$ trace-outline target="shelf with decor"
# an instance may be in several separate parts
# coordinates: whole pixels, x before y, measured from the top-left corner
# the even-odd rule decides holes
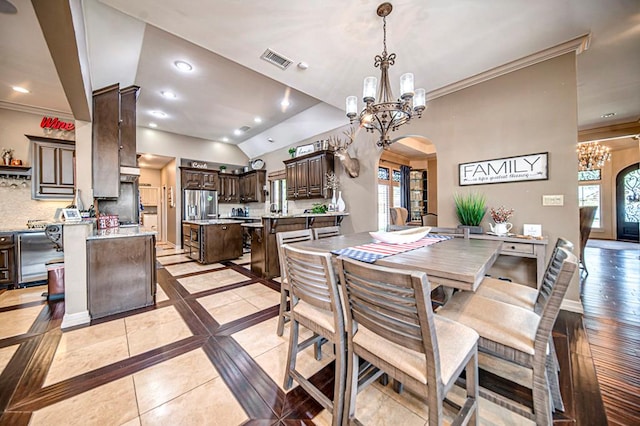
[[[30,179],[31,175],[31,166],[16,166],[0,165],[0,175],[5,176],[9,178],[25,178]]]
[[[410,178],[409,182],[410,188],[410,221],[421,221],[421,216],[427,213],[428,209],[427,174],[427,170],[412,170],[410,173]]]

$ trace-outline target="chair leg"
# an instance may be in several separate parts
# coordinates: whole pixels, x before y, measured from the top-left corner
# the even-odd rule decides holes
[[[345,345],[344,338],[337,343],[336,342],[335,367],[334,392],[333,405],[333,425],[342,425],[344,416],[344,408],[346,397],[345,393],[346,371],[347,370],[346,363],[346,357],[347,355],[344,350]]]
[[[343,418],[345,424],[351,424],[355,418],[356,404],[356,400],[358,388],[359,357],[349,348],[347,352],[346,369],[345,398],[344,397]]]
[[[281,292],[279,312],[279,316],[277,328],[277,335],[282,337],[284,329],[285,317],[287,310],[288,290],[284,286],[284,284],[281,284]]]
[[[476,352],[467,363],[465,370],[466,378],[466,395],[467,399],[473,399],[475,402],[475,406],[471,414],[468,424],[478,426],[479,424],[478,408],[479,400],[479,389],[478,366],[478,360],[477,349]]]
[[[535,421],[537,425],[552,425],[552,413],[550,393],[548,379],[547,381],[546,367],[542,365],[542,368],[534,368],[533,381],[533,387],[532,392]]]
[[[293,377],[291,372],[295,370],[296,360],[298,349],[298,345],[299,323],[291,317],[291,323],[289,341],[289,347],[286,366],[287,369],[285,373],[284,386],[285,390],[290,389],[293,383]]]

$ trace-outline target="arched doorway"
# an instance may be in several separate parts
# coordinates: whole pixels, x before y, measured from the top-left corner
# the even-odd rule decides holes
[[[639,242],[640,234],[639,225],[640,227],[640,162],[627,167],[619,172],[616,178],[616,199],[617,221],[617,240],[621,240]]]
[[[378,229],[384,229],[391,223],[389,212],[390,207],[405,207],[408,211],[407,222],[420,223],[422,214],[429,212],[437,213],[437,164],[435,147],[426,137],[414,135],[406,135],[394,139],[388,149],[381,151],[378,163],[377,183],[378,225]]]

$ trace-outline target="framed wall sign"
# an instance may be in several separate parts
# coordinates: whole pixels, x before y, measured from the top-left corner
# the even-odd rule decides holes
[[[476,162],[463,163],[459,164],[459,186],[525,181],[540,180],[548,180],[548,152],[520,156],[495,159]]]
[[[63,216],[67,222],[78,222],[82,220],[81,214],[77,208],[64,208],[62,211]]]
[[[297,157],[308,154],[312,153],[315,151],[315,147],[313,143],[310,144],[297,146],[295,156]]]

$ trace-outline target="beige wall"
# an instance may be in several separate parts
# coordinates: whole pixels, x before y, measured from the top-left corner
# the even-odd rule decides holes
[[[181,236],[181,232],[180,227],[181,219],[179,207],[180,203],[180,192],[176,184],[176,179],[177,164],[175,160],[174,160],[169,163],[160,171],[161,177],[161,184],[167,187],[167,195],[172,187],[174,200],[172,208],[167,197],[167,217],[166,238],[168,242],[172,242],[177,246],[181,247],[182,243],[180,240]]]
[[[140,173],[139,184],[147,184],[153,187],[161,187],[162,181],[161,170],[145,168],[141,168]]]

